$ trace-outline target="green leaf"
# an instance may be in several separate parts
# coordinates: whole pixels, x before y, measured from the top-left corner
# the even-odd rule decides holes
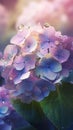
[[[73,85],[68,83],[63,83],[62,85],[58,86],[57,85],[57,90],[55,92],[51,92],[51,94],[41,102],[40,103],[41,106],[43,110],[46,115],[53,123],[54,124],[58,127],[59,130],[66,130],[66,128],[68,128],[73,122]]]
[[[45,113],[44,115],[43,111],[40,106],[40,103],[34,102],[30,103],[32,104],[27,104],[23,103],[19,100],[14,100],[12,101],[14,106],[19,113],[23,116],[25,120],[29,122],[32,126],[38,130],[57,130],[55,126],[50,122],[50,119],[49,121],[47,117],[46,119]]]
[[[43,113],[39,103],[33,102],[30,104],[23,103],[19,100],[12,100],[13,105],[16,109],[18,113],[19,112],[25,119],[26,120],[30,123],[33,124],[31,123],[36,123],[37,121],[37,123],[41,120],[39,119],[43,117]]]

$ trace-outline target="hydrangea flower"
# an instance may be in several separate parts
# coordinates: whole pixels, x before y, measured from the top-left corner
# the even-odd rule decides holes
[[[45,26],[37,25],[35,26],[28,27],[20,26],[23,28],[19,28],[19,29],[17,33],[11,40],[11,44],[6,47],[3,54],[0,59],[0,65],[2,69],[1,74],[1,75],[5,80],[5,87],[9,92],[10,97],[16,99],[20,99],[22,102],[29,103],[34,100],[36,101],[40,101],[42,100],[49,95],[51,91],[55,91],[56,87],[56,84],[61,82],[63,79],[68,77],[70,73],[73,69],[73,63],[72,59],[73,53],[72,47],[73,49],[73,38],[65,35],[62,35],[61,32],[55,30],[55,28],[51,26]]]

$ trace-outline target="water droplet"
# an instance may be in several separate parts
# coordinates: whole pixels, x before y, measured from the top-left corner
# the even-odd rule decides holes
[[[44,26],[46,28],[47,28],[51,25],[49,23],[45,23]]]
[[[24,26],[22,23],[19,27],[18,25],[18,30],[21,31],[23,30]]]

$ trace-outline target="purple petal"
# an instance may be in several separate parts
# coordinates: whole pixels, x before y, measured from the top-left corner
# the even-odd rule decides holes
[[[61,63],[66,62],[68,59],[70,55],[70,52],[68,50],[57,47],[53,48],[50,48],[50,52],[55,59],[57,60]]]
[[[31,54],[32,55],[27,55],[24,57],[25,69],[27,71],[28,71],[35,68],[36,59],[35,55]]]
[[[6,58],[10,59],[16,55],[18,50],[17,51],[17,47],[14,45],[7,45],[4,51],[4,58]]]
[[[13,65],[16,70],[22,70],[24,67],[24,63],[22,63],[16,64],[18,63],[14,64]]]
[[[32,52],[36,50],[37,48],[37,42],[33,37],[29,37],[25,40],[25,44],[23,49],[25,54],[26,52],[27,54]]]
[[[24,29],[23,31],[19,31],[11,40],[10,42],[13,44],[20,46],[20,45],[24,43],[25,39],[28,35],[29,33],[28,29]]]

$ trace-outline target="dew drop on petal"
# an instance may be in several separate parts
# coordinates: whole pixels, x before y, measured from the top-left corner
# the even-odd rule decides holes
[[[45,27],[47,28],[51,25],[49,23],[45,23],[44,26]]]
[[[18,31],[22,31],[24,29],[24,25],[22,23],[19,27],[18,25]]]

